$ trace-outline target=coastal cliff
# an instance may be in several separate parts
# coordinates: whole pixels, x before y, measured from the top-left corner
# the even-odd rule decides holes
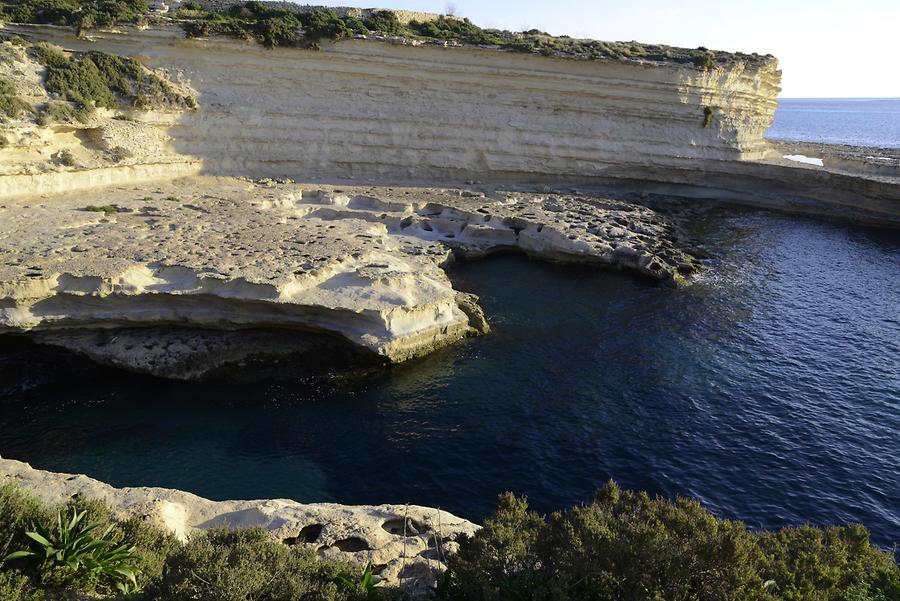
[[[333,337],[367,360],[401,362],[489,329],[475,298],[455,291],[443,269],[454,259],[512,250],[545,260],[625,269],[668,285],[686,284],[702,264],[677,222],[639,203],[649,194],[699,197],[900,226],[900,186],[890,178],[797,166],[781,159],[763,136],[773,119],[781,74],[773,57],[654,48],[635,46],[633,55],[585,56],[560,51],[536,52],[374,34],[277,49],[220,35],[187,37],[183,24],[163,20],[151,25],[79,30],[63,26],[7,24],[0,69],[14,111],[6,121],[0,159],[0,210],[8,227],[0,238],[0,330],[72,349],[106,363],[166,377],[195,378],[253,360],[288,354],[313,363],[323,345],[341,356]],[[64,81],[94,71],[112,88],[98,100],[74,99],[88,81]]]
[[[69,146],[75,153],[96,151],[92,139],[103,138],[114,147],[118,136],[108,123],[50,131],[16,126],[13,143],[0,152],[0,197],[77,190],[200,174],[301,179],[305,181],[349,181],[458,185],[463,182],[572,185],[623,189],[726,201],[886,226],[900,226],[900,195],[896,177],[792,164],[763,136],[773,121],[781,75],[774,58],[745,55],[701,69],[691,63],[636,58],[591,60],[479,47],[438,44],[385,36],[317,42],[317,50],[274,48],[226,37],[187,38],[178,24],[93,30],[81,38],[69,27],[5,24],[6,32],[78,51],[98,51],[132,57],[195,91],[199,106],[191,111],[127,111],[154,143],[113,164],[83,163],[69,168],[51,163],[53,149]],[[72,135],[91,128],[92,136]]]
[[[204,174],[318,178],[376,178],[397,181],[599,181],[620,168],[688,167],[698,160],[758,159],[767,153],[763,135],[772,122],[781,75],[774,61],[738,62],[707,70],[679,63],[577,60],[473,48],[415,45],[407,41],[346,40],[321,43],[321,51],[272,48],[227,38],[187,39],[176,26],[91,32],[89,39],[80,39],[69,28],[9,25],[6,30],[74,50],[107,52],[136,58],[149,67],[164,69],[196,90],[200,109],[155,124],[169,137],[168,157],[182,156],[181,166],[200,161]],[[11,196],[18,187],[0,183],[0,193]],[[69,176],[65,187],[80,186],[78,177]],[[157,164],[166,153],[154,153]],[[40,190],[54,189],[34,181]]]

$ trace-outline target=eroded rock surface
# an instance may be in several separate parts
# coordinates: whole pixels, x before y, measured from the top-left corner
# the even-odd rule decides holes
[[[119,517],[139,516],[152,525],[170,531],[184,541],[194,532],[211,528],[236,528],[261,527],[269,531],[274,539],[288,544],[313,547],[322,556],[362,564],[371,561],[375,572],[385,578],[388,584],[399,585],[414,595],[421,595],[434,585],[437,577],[445,568],[446,557],[457,549],[456,540],[462,535],[470,535],[477,531],[478,525],[441,510],[412,505],[350,506],[325,503],[303,504],[288,500],[234,501],[211,501],[186,492],[161,488],[116,488],[83,475],[73,475],[36,470],[26,463],[0,458],[0,486],[10,480],[49,505],[62,504],[75,496],[106,501]]]
[[[244,345],[205,334],[185,343],[184,335],[157,327],[185,327],[216,331],[268,328],[297,333],[273,338],[270,347],[301,352],[310,343],[306,332],[339,336],[373,356],[397,363],[489,329],[475,298],[455,291],[443,268],[454,256],[477,257],[501,250],[517,250],[545,260],[586,263],[629,270],[667,284],[679,283],[698,266],[695,259],[678,247],[679,231],[662,216],[645,207],[616,200],[538,193],[453,190],[421,188],[324,187],[231,178],[187,178],[151,189],[109,188],[91,194],[10,200],[0,206],[0,332],[36,332],[37,339],[71,348],[105,362],[170,377],[197,377],[229,360],[236,363],[263,350],[259,344]],[[84,332],[103,328],[133,329],[108,335]],[[143,333],[132,328],[155,326]]]

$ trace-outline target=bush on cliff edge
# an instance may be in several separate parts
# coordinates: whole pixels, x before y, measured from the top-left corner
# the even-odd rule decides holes
[[[542,517],[528,511],[526,500],[508,494],[501,496],[498,510],[475,536],[461,542],[459,553],[451,558],[438,596],[446,600],[522,601],[526,600],[633,601],[741,601],[766,600],[805,601],[895,601],[900,599],[900,572],[892,555],[870,544],[867,530],[860,526],[817,528],[812,527],[786,528],[776,532],[750,532],[741,522],[718,519],[693,500],[679,498],[673,502],[621,489],[612,482],[603,487],[591,504]]]
[[[863,526],[786,528],[775,532],[750,532],[741,522],[718,519],[693,500],[679,498],[673,502],[623,490],[609,482],[590,504],[543,517],[529,511],[526,500],[507,494],[501,496],[498,509],[475,536],[461,540],[458,554],[449,557],[449,568],[434,596],[447,601],[900,601],[900,571],[892,554],[873,546]],[[349,601],[373,597],[340,584],[340,574],[354,581],[362,568],[318,558],[314,552],[281,545],[262,530],[211,531],[194,536],[186,545],[137,518],[116,521],[103,503],[73,499],[66,505],[88,513],[87,521],[113,524],[113,540],[135,546],[135,566],[143,592],[128,597],[129,601],[155,600],[254,601]],[[11,561],[0,564],[0,599],[7,601],[71,598],[74,591],[121,599],[92,580],[65,580],[65,574],[40,565]],[[55,515],[11,484],[0,486],[0,557],[29,545],[25,532],[38,523],[50,524]],[[399,598],[396,590],[377,588],[371,594],[384,599]]]

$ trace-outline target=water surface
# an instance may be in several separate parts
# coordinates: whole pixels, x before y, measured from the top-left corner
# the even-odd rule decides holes
[[[508,490],[528,495],[534,507],[544,512],[584,501],[608,479],[663,495],[694,495],[719,515],[743,519],[755,527],[861,521],[881,544],[900,542],[900,233],[851,228],[761,212],[722,209],[701,218],[693,228],[714,256],[705,276],[692,286],[672,291],[619,273],[553,266],[506,255],[460,266],[453,274],[457,287],[479,293],[495,332],[374,377],[305,379],[247,384],[165,382],[63,360],[58,355],[7,343],[0,349],[0,453],[45,469],[85,473],[116,485],[158,485],[188,490],[215,499],[282,497],[357,504],[407,502],[441,507],[478,521],[492,510],[497,493]]]
[[[900,148],[900,99],[780,99],[773,125],[765,136],[770,139],[891,148]]]

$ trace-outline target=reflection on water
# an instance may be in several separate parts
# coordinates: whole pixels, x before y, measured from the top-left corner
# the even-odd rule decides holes
[[[535,508],[546,511],[584,501],[608,478],[656,493],[695,495],[720,515],[740,518],[755,526],[862,521],[882,544],[900,540],[900,452],[896,443],[900,436],[900,238],[896,233],[847,228],[763,213],[719,209],[698,220],[693,231],[714,257],[706,274],[688,288],[669,290],[620,274],[539,264],[520,257],[501,257],[457,267],[452,274],[458,288],[479,293],[495,332],[414,362],[374,375],[246,384],[164,382],[103,369],[23,345],[0,346],[0,453],[47,469],[83,472],[118,485],[167,485],[218,499],[276,497],[349,503],[410,502],[440,507],[479,520],[492,509],[496,494],[507,489],[528,494]]]

